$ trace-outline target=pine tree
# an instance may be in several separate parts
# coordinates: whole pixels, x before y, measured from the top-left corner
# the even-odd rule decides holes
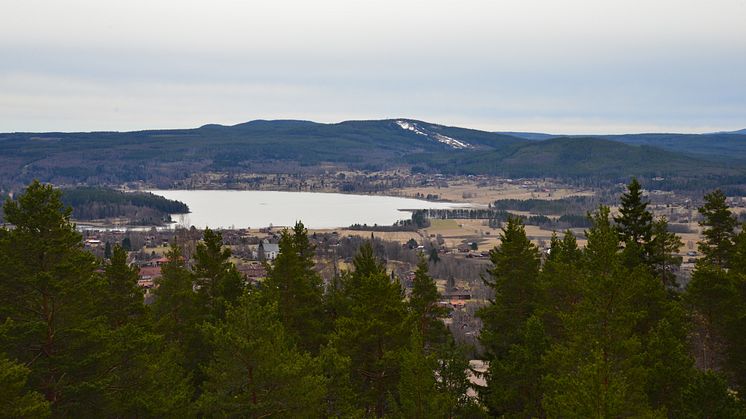
[[[111,258],[112,254],[112,249],[111,245],[109,241],[108,240],[105,244],[104,254],[104,258],[108,260],[109,259]]]
[[[684,393],[688,384],[694,379],[695,370],[693,361],[688,351],[688,346],[685,337],[679,336],[677,332],[667,319],[663,319],[655,327],[645,341],[644,364],[647,369],[646,376],[646,390],[652,407],[657,409],[664,408],[670,417],[681,417],[684,403]]]
[[[699,249],[703,254],[706,260],[715,265],[725,268],[729,267],[730,257],[734,246],[735,232],[737,221],[735,217],[727,206],[725,194],[718,189],[704,196],[705,204],[699,208],[699,213],[704,217],[699,226],[704,227],[702,234],[704,237],[704,241],[699,243]]]
[[[429,258],[428,259],[430,263],[436,264],[441,261],[440,260],[440,256],[439,256],[437,247],[432,247],[429,254]]]
[[[216,324],[205,324],[204,329],[216,349],[214,356],[206,370],[207,380],[204,385],[204,391],[199,400],[200,413],[205,416],[242,417],[319,417],[324,409],[325,379],[317,362],[308,355],[297,350],[285,333],[274,304],[268,305],[255,296],[245,294],[238,304],[228,310],[225,320]]]
[[[421,335],[416,330],[412,335],[410,347],[401,353],[401,376],[398,386],[399,402],[398,415],[404,418],[425,419],[441,416],[446,406],[446,398],[439,390],[435,373],[438,363],[433,354],[425,354],[422,349],[424,342]]]
[[[675,271],[682,264],[682,256],[676,256],[683,244],[679,236],[674,233],[668,231],[668,223],[666,217],[662,217],[653,222],[653,232],[651,241],[648,247],[649,252],[648,261],[655,274],[665,286],[674,287],[677,285]]]
[[[351,288],[355,288],[355,283],[362,278],[372,275],[381,273],[385,273],[385,266],[375,255],[373,248],[372,241],[367,241],[361,246],[353,260],[352,282],[350,285]]]
[[[537,303],[538,291],[539,255],[538,250],[526,236],[524,228],[520,220],[516,218],[510,218],[504,227],[500,237],[501,245],[490,251],[490,257],[493,267],[488,270],[489,277],[482,280],[495,290],[495,297],[491,304],[480,309],[477,314],[483,321],[481,341],[490,355],[498,358],[505,354],[510,346],[517,341],[525,322],[531,315]]]
[[[28,377],[31,371],[26,367],[10,360],[0,354],[0,417],[7,418],[40,418],[49,417],[51,414],[49,402],[40,393],[33,391],[29,391],[26,387]]]
[[[375,257],[370,244],[366,243],[352,262],[357,269],[348,276],[344,285],[345,291],[345,308],[335,322],[336,330],[331,342],[341,355],[350,358],[352,367],[352,381],[358,396],[359,405],[367,415],[383,416],[387,410],[387,400],[390,394],[396,394],[399,372],[399,353],[408,344],[409,326],[407,322],[407,312],[401,285],[396,281],[392,282],[380,262]]]
[[[231,252],[229,248],[223,247],[222,234],[206,228],[203,234],[203,241],[197,244],[194,257],[195,262],[193,268],[198,296],[201,303],[207,308],[210,315],[215,319],[222,319],[227,308],[238,300],[242,292],[244,284],[241,275],[230,260]]]
[[[496,416],[521,418],[530,417],[543,417],[541,402],[543,395],[541,383],[545,370],[542,358],[550,346],[540,319],[532,315],[526,322],[519,341],[511,345],[506,356],[500,359],[496,359],[489,369],[488,380],[490,387],[483,401],[489,408],[491,413]]]
[[[333,345],[327,345],[322,348],[318,358],[326,380],[326,393],[324,405],[326,417],[347,418],[354,418],[363,417],[363,411],[358,405],[357,397],[352,380],[352,367],[350,358],[339,353]]]
[[[487,285],[493,288],[495,293],[494,300],[488,305],[479,309],[477,315],[482,319],[483,325],[480,340],[485,349],[490,366],[486,375],[487,387],[482,396],[485,400],[489,400],[488,406],[493,413],[499,412],[506,413],[505,406],[500,405],[499,394],[503,372],[499,371],[501,364],[510,354],[511,347],[521,342],[525,325],[539,304],[539,285],[538,278],[540,261],[538,250],[527,237],[520,219],[510,217],[503,229],[500,246],[490,251],[490,257],[493,267],[487,271],[491,277],[483,279]]]
[[[651,291],[651,286],[657,286],[660,292],[655,294],[659,300],[665,300],[662,287],[641,265],[631,272],[626,268],[618,251],[619,238],[610,221],[608,208],[602,206],[592,217],[593,225],[586,233],[588,241],[584,254],[583,271],[579,278],[580,299],[562,319],[565,332],[561,340],[552,346],[544,358],[548,372],[544,379],[545,395],[542,404],[548,417],[612,417],[650,414],[645,385],[646,370],[643,354],[642,339],[646,331],[645,324],[651,316],[647,308],[656,305],[647,301],[641,302]]]
[[[581,275],[582,252],[578,247],[574,235],[568,229],[561,240],[555,233],[552,237],[550,251],[539,277],[539,304],[536,310],[536,314],[541,320],[549,337],[556,340],[562,337],[564,332],[562,321],[562,317],[571,310],[581,297],[580,283],[579,279]]]
[[[306,230],[302,223],[297,222],[291,234],[288,230],[283,231],[280,241],[280,252],[274,262],[274,266],[269,269],[268,276],[263,288],[271,299],[277,303],[281,321],[285,327],[288,334],[300,348],[314,354],[318,354],[321,346],[326,341],[327,323],[325,316],[323,301],[323,286],[321,277],[314,269],[314,247],[310,244]]]
[[[409,300],[409,307],[417,332],[422,335],[422,341],[425,348],[431,348],[437,345],[441,345],[445,343],[449,337],[449,333],[441,319],[447,315],[447,309],[438,305],[439,304],[440,296],[434,281],[428,274],[428,262],[422,257],[420,257],[413,283],[413,288]]]
[[[59,191],[35,181],[15,200],[6,201],[4,205],[5,220],[15,226],[12,230],[0,230],[0,303],[0,319],[4,320],[0,349],[30,368],[29,387],[41,392],[50,403],[55,415],[68,415],[81,409],[95,410],[106,374],[101,374],[102,363],[96,353],[99,347],[105,344],[103,331],[106,327],[101,312],[100,296],[105,294],[104,283],[94,272],[97,266],[96,259],[82,248],[82,238],[70,221],[71,209],[63,207]]]
[[[155,320],[155,330],[164,336],[166,341],[177,350],[176,359],[179,364],[186,372],[192,376],[192,381],[197,388],[205,379],[201,365],[209,361],[211,354],[211,347],[204,337],[200,328],[201,324],[213,319],[205,307],[199,304],[198,296],[194,289],[194,274],[186,268],[181,248],[176,242],[172,242],[167,254],[168,262],[162,266],[162,276],[157,281],[157,286],[155,290],[155,300],[152,306],[153,315]]]
[[[143,294],[141,289],[137,283],[139,277],[137,268],[129,266],[127,262],[127,253],[118,245],[114,247],[113,252],[110,258],[110,263],[105,266],[104,272],[104,276],[108,283],[108,300],[106,305],[107,315],[114,326],[120,326],[126,323],[130,320],[144,315],[145,309],[143,303]]]

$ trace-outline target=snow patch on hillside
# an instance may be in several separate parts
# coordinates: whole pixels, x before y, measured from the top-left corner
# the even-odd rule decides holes
[[[416,123],[404,120],[397,120],[396,124],[405,130],[411,131],[416,134],[421,135],[447,145],[455,149],[462,149],[471,148],[471,145],[463,141],[437,133],[429,133],[423,128],[419,127]]]

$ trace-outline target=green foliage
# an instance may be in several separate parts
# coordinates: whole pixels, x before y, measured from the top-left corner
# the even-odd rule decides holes
[[[425,354],[422,350],[424,343],[420,334],[415,331],[412,336],[409,348],[403,351],[401,357],[401,375],[398,385],[399,402],[398,415],[404,418],[423,419],[436,417],[441,415],[445,407],[444,395],[439,392],[437,380],[434,374],[438,364],[433,354]]]
[[[328,340],[326,336],[329,326],[325,316],[323,302],[323,286],[321,277],[314,269],[314,262],[313,257],[315,249],[309,242],[307,231],[301,222],[297,222],[292,232],[287,230],[283,231],[279,244],[280,252],[274,262],[274,266],[269,269],[268,276],[263,288],[271,299],[277,304],[281,320],[287,332],[300,348],[314,354],[318,354],[321,346]]]
[[[62,200],[64,204],[73,207],[73,218],[85,220],[125,216],[134,216],[135,213],[144,209],[152,209],[159,219],[150,220],[150,224],[160,222],[162,218],[175,213],[188,213],[189,209],[187,205],[179,201],[172,200],[147,192],[125,192],[103,187],[78,187],[63,190]]]
[[[689,384],[683,395],[685,405],[681,417],[686,419],[711,418],[724,418],[741,419],[746,418],[746,407],[743,400],[738,400],[735,395],[731,393],[725,380],[717,374],[710,371],[696,373],[694,378]]]
[[[102,344],[101,331],[104,326],[96,305],[98,295],[104,292],[102,281],[95,275],[96,262],[93,256],[82,249],[81,238],[70,222],[70,208],[64,209],[60,199],[60,192],[47,185],[34,182],[15,200],[4,202],[6,220],[16,227],[0,234],[0,256],[3,268],[0,272],[0,318],[4,319],[2,349],[12,357],[31,367],[29,385],[45,395],[55,412],[61,412],[97,397],[99,382],[98,369],[102,366],[96,353]]]
[[[130,267],[127,262],[127,253],[119,246],[115,246],[109,264],[105,266],[104,275],[109,287],[108,300],[105,306],[107,316],[113,325],[120,326],[132,320],[143,316],[145,312],[142,289],[137,284],[139,277],[137,267]]]
[[[635,177],[627,186],[627,192],[622,195],[619,210],[619,216],[615,216],[614,220],[617,224],[621,241],[629,245],[634,244],[641,247],[644,243],[649,242],[652,236],[652,225],[653,219],[652,214],[647,209],[648,203],[642,200],[642,187]]]
[[[197,244],[194,256],[195,262],[193,268],[199,303],[207,308],[207,312],[215,319],[222,319],[228,307],[236,302],[240,296],[244,286],[242,277],[230,260],[231,252],[229,248],[223,247],[222,234],[206,227],[203,234],[203,241]]]
[[[488,380],[490,387],[483,400],[493,414],[498,416],[519,418],[532,417],[541,417],[543,413],[541,402],[543,393],[542,384],[542,378],[546,372],[542,358],[550,346],[541,321],[536,317],[532,316],[525,323],[519,340],[510,346],[506,355],[501,358],[496,358],[490,366]]]
[[[447,341],[449,334],[441,319],[447,315],[447,310],[439,305],[440,295],[434,282],[433,278],[428,275],[428,263],[422,256],[419,261],[413,282],[412,292],[409,299],[409,308],[413,322],[418,332],[421,336],[423,347],[428,348],[443,344]]]
[[[485,283],[494,289],[495,297],[491,304],[480,309],[477,314],[483,320],[483,327],[480,339],[490,359],[490,366],[487,376],[487,388],[483,393],[487,404],[492,414],[506,415],[526,413],[530,415],[533,410],[523,406],[523,401],[509,400],[511,396],[504,393],[505,387],[504,376],[507,368],[504,363],[515,363],[520,350],[516,347],[524,341],[526,322],[531,318],[539,301],[539,252],[526,236],[524,228],[519,219],[510,218],[500,235],[501,245],[490,252],[490,258],[493,266],[488,272],[490,278],[484,278]]]
[[[0,317],[4,322],[0,328],[2,350],[29,368],[27,388],[43,394],[54,416],[77,416],[83,413],[92,416],[156,416],[167,412],[176,413],[188,400],[185,395],[192,393],[181,369],[169,361],[161,337],[151,331],[142,294],[136,286],[137,273],[127,265],[125,252],[117,246],[102,276],[96,272],[98,264],[91,254],[83,250],[81,237],[70,222],[70,209],[63,209],[59,191],[35,181],[16,201],[6,201],[5,209],[8,219],[16,227],[11,230],[0,230],[0,260],[5,268],[0,273]]]
[[[652,237],[647,247],[648,254],[647,261],[653,272],[666,286],[673,287],[677,286],[674,269],[681,266],[683,258],[676,255],[684,244],[678,235],[669,231],[667,217],[661,217],[653,222],[652,231]]]
[[[653,227],[653,216],[651,212],[647,210],[648,203],[642,199],[642,188],[636,178],[633,178],[629,185],[627,185],[627,191],[621,197],[619,211],[619,215],[614,217],[620,240],[625,244],[625,262],[631,267],[641,263],[646,263],[648,258],[648,251],[647,246],[652,241]]]
[[[4,356],[0,355],[0,417],[7,418],[32,417],[37,418],[49,417],[51,413],[49,404],[40,393],[26,390],[26,383],[30,372],[29,368],[12,361],[8,359]]]
[[[521,220],[510,218],[500,235],[501,245],[490,251],[490,257],[493,267],[488,271],[489,277],[484,278],[484,282],[495,290],[495,297],[491,304],[479,310],[478,315],[483,320],[483,328],[481,336],[482,343],[488,352],[499,358],[504,355],[513,343],[517,342],[524,322],[531,316],[537,302],[538,278],[540,264],[538,250],[526,236]]]
[[[207,380],[204,385],[204,391],[198,402],[200,413],[208,416],[291,417],[319,417],[324,407],[322,401],[325,396],[325,379],[317,362],[308,355],[298,351],[294,346],[291,339],[286,335],[275,305],[267,305],[256,297],[248,294],[243,296],[237,306],[228,310],[225,321],[214,325],[206,324],[204,329],[216,348],[214,356],[206,370]]]
[[[709,262],[722,267],[728,267],[736,233],[737,220],[727,206],[725,195],[718,189],[704,196],[705,204],[699,208],[699,213],[705,218],[700,223],[703,228],[702,234],[704,237],[704,241],[699,243],[699,249],[704,255]]]
[[[478,387],[479,401],[468,396],[470,362],[440,320],[446,315],[425,258],[420,259],[408,302],[398,280],[388,272],[369,241],[361,247],[352,264],[355,270],[334,277],[325,293],[314,265],[315,251],[301,222],[281,235],[280,254],[261,289],[246,289],[218,232],[207,229],[192,261],[186,261],[179,246],[173,241],[150,307],[144,305],[136,268],[128,266],[126,249],[114,245],[109,261],[99,261],[82,249],[81,238],[70,222],[70,209],[63,208],[59,191],[36,182],[3,207],[13,227],[0,230],[0,415],[11,417],[77,416],[108,417],[461,417],[628,417],[746,417],[742,395],[746,384],[746,233],[731,234],[728,208],[710,195],[704,208],[706,227],[726,232],[705,243],[712,252],[697,265],[683,298],[670,286],[679,238],[668,232],[666,219],[647,218],[643,202],[631,196],[640,186],[631,185],[625,210],[614,225],[607,206],[590,215],[586,249],[580,249],[572,232],[553,236],[544,264],[518,218],[508,219],[501,234],[501,244],[490,252],[491,267],[483,281],[495,291],[495,298],[477,312],[483,323],[480,339],[488,367],[486,388]],[[641,250],[644,257],[630,264],[630,246]]]
[[[353,261],[356,270],[346,278],[347,282],[344,286],[346,302],[345,312],[336,319],[335,325],[336,331],[332,337],[332,343],[342,356],[350,357],[352,367],[352,382],[358,397],[358,403],[368,415],[383,416],[387,409],[387,400],[390,394],[396,393],[399,376],[399,352],[407,345],[409,328],[407,322],[407,312],[402,290],[398,281],[392,282],[383,267],[373,254],[372,248],[369,243],[361,247],[360,252]]]

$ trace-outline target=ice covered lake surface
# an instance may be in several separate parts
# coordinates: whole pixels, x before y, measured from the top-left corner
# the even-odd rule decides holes
[[[359,195],[332,193],[217,190],[151,190],[151,192],[169,199],[181,201],[189,206],[191,213],[172,215],[172,219],[180,226],[202,228],[259,228],[271,226],[293,226],[299,219],[306,227],[315,229],[347,227],[354,224],[381,225],[391,225],[396,221],[411,218],[411,213],[404,210],[461,208],[472,206],[467,204],[435,202],[406,198],[375,195]]]

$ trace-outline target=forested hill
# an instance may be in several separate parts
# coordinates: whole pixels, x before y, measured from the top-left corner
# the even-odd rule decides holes
[[[446,126],[408,119],[370,121],[353,121],[331,124],[287,120],[267,121],[259,120],[232,126],[208,125],[193,129],[159,130],[127,132],[53,133],[9,133],[0,135],[0,187],[23,185],[35,178],[58,184],[82,182],[90,184],[115,184],[140,180],[164,187],[191,174],[211,171],[224,172],[236,171],[296,173],[301,171],[326,170],[331,167],[370,170],[414,165],[431,172],[474,174],[490,173],[511,176],[593,176],[601,178],[620,178],[651,175],[724,176],[742,176],[746,165],[746,136],[736,134],[672,137],[668,135],[648,136],[644,141],[634,136],[553,138],[534,140],[512,135]]]
[[[148,192],[124,192],[112,189],[99,187],[81,187],[75,188],[63,189],[62,202],[73,209],[73,218],[80,220],[90,220],[121,217],[130,219],[132,223],[140,225],[156,225],[170,219],[170,214],[189,212],[189,207],[182,202],[168,199]]]

